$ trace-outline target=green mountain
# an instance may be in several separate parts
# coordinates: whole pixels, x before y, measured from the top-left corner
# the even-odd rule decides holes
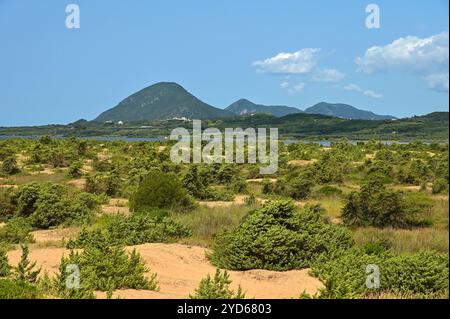
[[[122,101],[116,106],[100,114],[94,121],[100,122],[111,121],[119,121],[128,122],[148,120],[161,120],[185,117],[191,119],[200,119],[219,118],[234,115],[231,113],[214,107],[203,102],[191,94],[178,84],[170,82],[160,82],[146,88],[128,97]]]
[[[334,104],[323,102],[317,104],[306,109],[304,112],[312,114],[319,114],[336,117],[350,119],[380,120],[392,119],[396,119],[396,117],[388,115],[378,115],[372,112],[358,109],[350,105],[338,103]]]
[[[264,105],[256,104],[246,99],[241,99],[228,106],[225,110],[229,111],[237,115],[246,115],[260,113],[264,113],[273,115],[277,117],[281,117],[289,114],[298,113],[302,111],[294,107],[282,106],[268,106]]]

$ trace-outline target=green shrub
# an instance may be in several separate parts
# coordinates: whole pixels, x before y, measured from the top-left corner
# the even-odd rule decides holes
[[[195,294],[188,296],[192,299],[244,299],[246,294],[243,294],[240,285],[237,292],[230,289],[231,280],[229,279],[229,275],[226,270],[222,273],[218,268],[213,279],[208,273],[207,277],[201,280],[198,287],[195,291]]]
[[[432,193],[434,194],[438,194],[446,192],[448,192],[449,186],[448,182],[446,179],[442,178],[439,178],[435,180],[432,186]]]
[[[114,171],[113,173],[105,174],[95,173],[97,174],[91,174],[86,177],[86,183],[85,188],[86,192],[94,194],[105,194],[109,196],[116,196],[120,191],[120,187],[121,181],[118,175]]]
[[[92,217],[99,203],[98,197],[88,194],[80,192],[69,192],[68,188],[61,185],[49,183],[38,183],[34,182],[25,185],[20,188],[17,195],[17,216],[28,217],[33,227],[44,229],[66,223],[85,221]]]
[[[211,259],[214,265],[223,269],[241,270],[252,269],[285,270],[309,267],[313,261],[322,255],[326,255],[330,258],[355,244],[349,232],[345,229],[336,225],[329,224],[320,214],[320,210],[318,206],[308,207],[300,211],[295,209],[292,203],[285,201],[269,201],[263,207],[252,212],[244,218],[240,225],[231,231],[223,230],[216,235]]]
[[[76,239],[68,242],[68,248],[85,247],[90,244],[97,242],[105,242],[114,245],[137,245],[145,243],[162,242],[169,242],[179,238],[188,237],[192,235],[192,230],[168,217],[153,217],[140,214],[134,214],[128,217],[120,216],[115,216],[105,229],[90,230],[84,229],[79,233]]]
[[[433,251],[410,254],[397,255],[381,250],[374,252],[352,249],[337,258],[323,262],[317,262],[313,267],[313,274],[325,283],[325,287],[320,294],[320,298],[361,298],[371,294],[390,293],[404,293],[411,294],[417,297],[426,296],[427,294],[448,293],[449,267],[447,254],[439,253]],[[365,283],[372,270],[366,271],[367,265],[375,265],[379,268],[380,286],[376,289],[369,289]]]
[[[17,208],[16,191],[12,188],[0,188],[0,221],[5,221],[7,220],[15,214]]]
[[[82,174],[81,167],[82,169],[82,163],[77,161],[78,162],[73,162],[69,167],[66,175],[72,178],[78,178],[83,175]]]
[[[21,246],[22,251],[22,255],[17,267],[14,267],[14,276],[16,280],[33,284],[37,282],[39,275],[41,271],[41,268],[35,270],[36,262],[31,262],[28,258],[29,252],[29,248],[25,244]]]
[[[0,279],[0,299],[34,299],[39,298],[38,290],[35,286],[25,282],[8,279]]]
[[[345,224],[351,226],[365,226],[384,227],[388,226],[401,228],[405,228],[415,226],[422,226],[430,223],[423,217],[423,210],[427,209],[425,206],[420,209],[413,202],[411,206],[400,192],[386,189],[384,185],[377,181],[370,181],[362,186],[360,192],[352,192],[347,198],[346,203],[341,212],[342,219]]]
[[[66,281],[68,275],[65,271],[67,265],[73,264],[79,266],[80,276],[80,287],[86,291],[93,290],[98,290],[110,292],[120,288],[127,289],[134,289],[157,290],[158,286],[156,282],[156,274],[153,274],[149,279],[144,275],[148,270],[138,254],[134,249],[131,253],[127,253],[121,246],[111,245],[105,242],[101,241],[94,243],[90,243],[84,248],[83,252],[77,252],[71,251],[70,255],[61,259],[61,269],[65,272],[59,274],[59,281],[62,283]]]
[[[11,175],[17,173],[19,170],[17,166],[17,162],[15,156],[11,156],[4,159],[4,160],[1,166],[1,172],[6,175]]]
[[[30,232],[32,231],[32,227],[29,221],[22,217],[12,217],[7,223],[4,227],[0,228],[0,241],[4,241],[4,242],[12,244],[25,243],[29,243],[34,242],[34,238]]]
[[[0,247],[0,278],[3,277],[8,277],[11,273],[11,268],[9,264],[8,258],[5,250]]]
[[[167,209],[175,209],[180,210],[192,208],[194,204],[191,198],[183,187],[181,183],[175,175],[170,173],[152,172],[147,176],[146,176],[134,194],[130,197],[130,210],[135,211],[141,211],[150,210],[154,208]]]
[[[337,187],[336,187],[328,185],[322,187],[318,190],[318,194],[325,196],[341,196],[342,194],[342,190]]]

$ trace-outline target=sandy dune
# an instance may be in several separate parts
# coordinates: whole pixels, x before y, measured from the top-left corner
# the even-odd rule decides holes
[[[139,251],[143,259],[152,272],[156,272],[160,288],[159,292],[136,290],[118,290],[114,296],[119,296],[123,298],[185,298],[195,290],[200,280],[209,273],[213,275],[216,268],[210,264],[205,256],[206,248],[177,244],[143,244],[135,247]],[[239,271],[231,271],[230,275],[233,282],[232,286],[235,290],[240,283],[248,298],[298,298],[303,291],[313,294],[323,286],[319,280],[308,275],[308,269],[280,272],[261,270]],[[30,258],[51,275],[57,271],[61,256],[69,254],[67,250],[60,248],[50,248],[46,249],[35,249],[30,252]],[[7,253],[11,264],[16,265],[20,258],[20,250]],[[99,298],[105,297],[105,293],[98,293]]]

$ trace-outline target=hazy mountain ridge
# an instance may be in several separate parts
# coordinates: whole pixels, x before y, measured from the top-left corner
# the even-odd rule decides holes
[[[120,121],[127,122],[132,122],[150,120],[164,120],[176,118],[201,119],[221,118],[261,113],[270,114],[277,117],[282,117],[291,114],[302,113],[303,111],[297,108],[281,105],[264,105],[254,103],[246,99],[240,99],[224,109],[217,108],[202,101],[190,93],[179,84],[172,82],[160,82],[141,90],[131,95],[123,100],[116,106],[100,114],[94,121],[101,122],[111,121],[116,122]],[[322,102],[306,109],[304,113],[318,114],[342,118],[375,120],[396,119],[394,116],[386,115],[378,115],[372,112],[359,109],[347,104],[334,104]]]
[[[290,114],[303,112],[296,108],[287,106],[277,105],[271,106],[256,104],[246,99],[241,99],[228,106],[225,110],[229,111],[237,115],[244,115],[260,113],[264,113],[271,114],[275,116],[280,117]]]
[[[321,102],[304,110],[305,113],[315,114],[319,114],[342,118],[353,119],[379,120],[393,119],[397,119],[396,117],[389,115],[379,115],[369,111],[359,109],[347,104],[339,103],[331,103]]]

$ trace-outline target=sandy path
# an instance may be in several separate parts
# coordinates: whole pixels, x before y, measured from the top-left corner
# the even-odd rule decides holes
[[[205,256],[206,248],[177,244],[143,244],[135,247],[141,255],[147,266],[151,268],[151,272],[157,272],[160,292],[137,290],[118,290],[114,296],[119,296],[123,298],[184,298],[193,293],[201,279],[209,273],[213,275],[216,268],[210,264]],[[232,286],[235,290],[240,283],[248,298],[298,298],[303,290],[313,295],[322,285],[319,280],[308,275],[308,269],[280,272],[261,270],[239,271],[231,271],[230,276],[233,281]],[[30,260],[36,260],[38,265],[43,267],[50,275],[57,271],[61,256],[69,254],[67,250],[60,248],[49,248],[47,249],[35,249],[30,252]],[[8,251],[8,256],[11,264],[16,265],[20,258],[20,251]],[[105,293],[98,293],[98,297],[104,297]]]

